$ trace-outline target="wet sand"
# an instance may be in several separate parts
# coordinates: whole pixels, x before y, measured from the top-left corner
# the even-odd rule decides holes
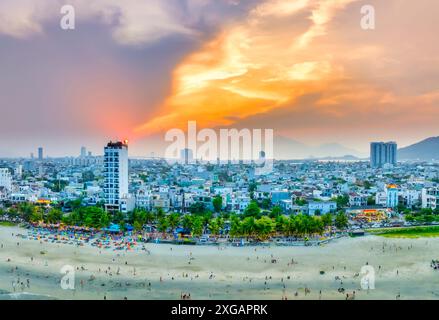
[[[322,247],[234,247],[186,246],[145,244],[150,253],[143,251],[122,252],[88,246],[80,247],[21,239],[11,235],[19,233],[25,234],[26,230],[15,227],[0,227],[0,283],[0,299],[105,299],[181,299],[182,294],[190,294],[191,300],[202,299],[281,299],[285,296],[288,300],[303,299],[346,299],[346,293],[352,298],[355,290],[355,299],[439,299],[439,272],[430,267],[431,259],[439,259],[439,238],[403,239],[390,239],[374,236],[338,239]],[[375,268],[375,290],[361,290],[361,267],[367,264]],[[65,264],[75,267],[75,290],[63,290],[59,284],[63,275],[60,271]],[[346,291],[339,292],[340,287]]]

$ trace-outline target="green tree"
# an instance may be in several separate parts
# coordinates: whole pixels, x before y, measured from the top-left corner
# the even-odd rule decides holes
[[[261,210],[259,207],[257,202],[255,201],[251,201],[249,205],[247,207],[244,212],[244,217],[249,217],[258,218],[260,215]]]
[[[197,203],[193,203],[189,208],[189,212],[193,214],[201,214],[205,212],[206,210],[206,208],[203,202],[195,202]]]
[[[46,217],[46,222],[51,224],[55,224],[60,222],[62,218],[62,213],[59,209],[53,208],[51,209],[50,209]]]
[[[275,218],[281,215],[282,213],[282,209],[278,206],[276,206],[270,211],[269,216],[271,218]]]
[[[192,216],[187,214],[188,215],[184,215],[181,219],[181,223],[184,229],[191,230],[192,230],[193,226],[193,218]]]
[[[29,218],[30,221],[35,223],[43,221],[43,213],[41,208],[39,207],[34,207],[31,214]]]
[[[177,213],[173,213],[169,215],[168,219],[170,228],[174,231],[179,224],[180,220],[180,215]]]
[[[107,212],[104,211],[101,216],[99,222],[99,228],[105,228],[109,226],[111,221],[110,222],[110,218]]]
[[[371,206],[376,204],[376,200],[375,197],[371,196],[370,195],[367,199],[367,205]]]
[[[238,217],[234,216],[231,219],[230,231],[230,235],[233,237],[238,237],[243,235],[242,227],[242,223],[240,219]]]
[[[155,215],[156,222],[157,221],[158,221],[165,216],[165,214],[163,210],[163,208],[157,208]]]
[[[159,231],[164,233],[165,232],[166,232],[169,227],[169,221],[167,217],[163,217],[159,219],[158,227],[157,225]]]
[[[274,221],[270,218],[266,216],[264,216],[259,219],[255,221],[255,226],[254,226],[256,233],[257,237],[262,240],[265,240],[271,236],[275,229],[275,225]]]
[[[192,232],[194,236],[201,236],[203,232],[203,221],[202,217],[198,216],[197,216],[193,218]]]
[[[324,226],[324,227],[328,227],[332,225],[333,220],[332,215],[331,213],[328,213],[322,216],[322,222]]]
[[[212,202],[214,209],[215,212],[218,213],[222,210],[223,201],[222,197],[218,195],[219,196],[214,197],[212,201]]]
[[[342,212],[340,212],[336,215],[335,220],[335,225],[338,229],[342,230],[347,228],[348,226],[348,217]]]
[[[149,224],[153,223],[155,221],[155,217],[153,213],[151,212],[146,212],[145,217],[145,222]]]
[[[209,221],[208,228],[212,235],[218,235],[220,230],[219,225],[217,219],[212,219]]]
[[[138,221],[134,221],[133,226],[134,230],[138,232],[143,230],[143,225]]]
[[[247,237],[250,237],[254,235],[256,231],[256,221],[254,217],[252,216],[248,216],[242,220],[241,231],[242,229],[242,234]]]
[[[344,208],[345,207],[349,204],[349,196],[347,195],[340,195],[342,196],[338,196],[335,200],[337,204],[337,208],[340,209]]]

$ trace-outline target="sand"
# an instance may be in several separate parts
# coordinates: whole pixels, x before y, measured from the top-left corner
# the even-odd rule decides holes
[[[240,247],[184,246],[157,244],[145,244],[150,254],[143,251],[120,252],[88,246],[80,247],[63,244],[56,244],[22,239],[11,235],[19,233],[26,234],[26,230],[15,227],[0,227],[0,284],[0,299],[130,299],[181,299],[181,293],[190,294],[192,300],[201,299],[279,299],[285,297],[289,300],[308,299],[346,299],[346,294],[355,295],[355,299],[439,299],[439,272],[430,267],[431,259],[439,259],[439,238],[403,239],[391,239],[374,236],[355,238],[343,238],[321,247]],[[367,264],[375,269],[375,290],[361,290],[361,267]],[[75,290],[65,290],[61,288],[60,281],[63,275],[60,271],[65,264],[75,268]],[[338,288],[344,288],[345,292],[339,293]]]

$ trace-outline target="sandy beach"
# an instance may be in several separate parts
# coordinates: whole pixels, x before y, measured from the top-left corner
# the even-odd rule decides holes
[[[146,244],[147,251],[132,251],[124,252],[87,246],[80,247],[69,245],[20,239],[16,234],[25,234],[27,230],[16,227],[0,227],[0,299],[177,299],[181,299],[182,294],[190,295],[191,300],[204,299],[297,299],[346,299],[347,293],[351,297],[355,294],[355,299],[439,299],[439,273],[430,267],[431,259],[439,259],[439,238],[401,239],[391,239],[375,236],[356,238],[343,238],[321,247],[240,247],[184,246],[157,244]],[[375,290],[361,290],[361,268],[367,264],[375,268]],[[60,271],[65,264],[75,268],[75,290],[65,290],[61,288],[60,281],[63,275]]]

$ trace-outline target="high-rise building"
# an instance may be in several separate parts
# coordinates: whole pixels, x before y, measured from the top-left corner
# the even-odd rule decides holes
[[[38,149],[38,160],[41,160],[39,161],[43,160],[44,155],[43,154],[43,149],[44,148],[40,147]]]
[[[4,187],[7,191],[11,191],[12,187],[12,177],[9,169],[7,168],[0,168],[0,187]]]
[[[185,148],[187,149],[182,149],[180,153],[180,160],[182,163],[187,165],[188,164],[193,162],[193,152],[191,149]]]
[[[123,206],[129,196],[128,191],[128,141],[122,142],[112,142],[108,143],[104,150],[104,184],[105,206],[108,211],[116,211],[114,210],[127,211]]]
[[[397,146],[396,142],[386,142],[388,143],[380,142],[372,142],[370,146],[370,158],[371,166],[375,168],[379,168],[384,166],[385,164],[396,165],[397,163]]]
[[[17,164],[15,170],[15,174],[18,178],[22,178],[21,177],[23,173],[23,165],[21,164]]]
[[[87,156],[87,152],[86,147],[82,146],[84,147],[81,147],[81,151],[80,156],[81,158],[85,158]]]

